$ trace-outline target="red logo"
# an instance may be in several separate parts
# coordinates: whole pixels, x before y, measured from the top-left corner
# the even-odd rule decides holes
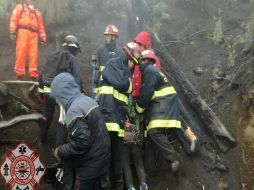
[[[41,179],[44,175],[45,173],[45,169],[43,165],[40,160],[39,156],[35,155],[34,151],[28,147],[25,143],[20,143],[15,149],[11,150],[11,154],[5,158],[5,160],[1,166],[1,175],[4,177],[6,185],[10,185],[10,190],[34,190],[35,186],[39,184]]]

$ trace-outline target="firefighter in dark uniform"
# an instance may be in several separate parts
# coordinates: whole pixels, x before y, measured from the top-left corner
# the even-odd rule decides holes
[[[117,190],[123,190],[124,186],[123,179],[123,161],[122,157],[124,130],[124,124],[126,117],[126,113],[128,101],[128,96],[132,91],[131,74],[132,76],[131,68],[133,68],[134,64],[137,64],[140,57],[139,48],[138,44],[131,42],[124,46],[124,53],[119,57],[110,59],[102,73],[102,78],[101,85],[98,89],[99,98],[98,102],[106,123],[107,128],[109,132],[111,140],[111,165],[113,174],[112,179],[113,184]]]
[[[62,44],[62,48],[56,51],[48,57],[46,63],[42,67],[39,77],[39,91],[43,96],[45,101],[44,106],[44,114],[46,121],[40,124],[40,144],[44,144],[46,142],[48,131],[52,121],[56,103],[52,97],[49,97],[50,90],[50,86],[53,79],[56,75],[63,72],[67,72],[73,75],[78,84],[82,87],[82,84],[80,72],[80,60],[76,56],[79,51],[80,53],[80,45],[78,40],[75,36],[71,35],[67,35],[64,39]],[[56,144],[57,146],[62,143],[63,139],[63,133],[66,133],[65,128],[64,130],[59,122],[57,128],[57,140]]]
[[[118,28],[114,25],[108,25],[105,30],[104,32],[105,40],[105,44],[101,45],[97,50],[96,52],[97,64],[97,71],[95,79],[95,83],[97,88],[101,86],[100,83],[101,77],[101,73],[105,67],[109,59],[118,57],[122,54],[123,54],[122,48],[117,44],[116,40],[119,36],[119,32]],[[97,89],[95,89],[95,93],[97,93]]]
[[[97,60],[99,64],[102,68],[101,68],[102,70],[105,66],[108,60],[112,58],[117,57],[121,54],[123,53],[122,49],[116,42],[116,40],[119,36],[119,32],[116,26],[112,25],[108,25],[105,30],[104,32],[105,40],[105,44],[100,46],[97,50],[96,52],[97,58]]]
[[[139,113],[143,113],[144,119],[144,123],[146,127],[147,132],[147,136],[145,144],[145,165],[147,170],[152,172],[155,168],[153,164],[152,159],[155,154],[154,151],[158,149],[163,158],[170,162],[173,171],[177,171],[179,164],[173,146],[169,142],[165,133],[165,129],[169,129],[168,132],[173,131],[173,129],[181,129],[181,123],[179,117],[180,112],[178,99],[177,94],[174,88],[170,83],[166,77],[159,69],[154,66],[155,60],[155,53],[151,50],[146,50],[142,52],[140,68],[142,75],[142,85],[140,95],[137,100],[136,109]]]

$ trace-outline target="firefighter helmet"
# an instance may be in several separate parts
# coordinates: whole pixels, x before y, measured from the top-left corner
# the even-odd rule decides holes
[[[141,54],[141,60],[144,59],[150,59],[154,61],[155,63],[156,61],[156,59],[155,54],[153,50],[144,50]]]
[[[68,35],[64,38],[63,42],[63,46],[66,47],[73,47],[80,51],[81,51],[79,42],[77,38],[78,37],[76,37],[73,35]]]
[[[135,64],[139,64],[139,61],[141,57],[140,50],[141,52],[140,47],[137,43],[134,42],[130,42],[126,44],[123,48],[126,53],[127,53],[134,62]]]
[[[108,25],[105,30],[104,33],[104,35],[112,35],[118,37],[119,36],[119,32],[116,26],[114,25]]]

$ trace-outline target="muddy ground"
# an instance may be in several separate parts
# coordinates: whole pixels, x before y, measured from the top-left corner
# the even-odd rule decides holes
[[[248,22],[251,14],[254,8],[254,5],[247,1],[222,1],[218,0],[212,1],[204,1],[196,0],[192,1],[180,0],[173,3],[169,0],[170,6],[168,12],[171,16],[170,21],[163,22],[158,33],[163,43],[165,43],[167,50],[176,61],[180,68],[198,91],[211,107],[237,141],[237,147],[230,149],[227,153],[215,152],[219,160],[229,168],[229,172],[219,172],[207,165],[212,159],[208,155],[217,149],[213,148],[203,157],[199,154],[192,156],[187,155],[178,143],[175,144],[183,163],[182,168],[177,175],[173,174],[164,164],[160,167],[157,175],[148,177],[148,181],[150,189],[157,190],[167,189],[178,190],[219,190],[223,189],[242,190],[254,190],[254,137],[253,100],[244,98],[246,91],[243,90],[244,83],[239,75],[240,87],[232,88],[233,86],[223,80],[218,82],[221,84],[226,83],[220,88],[216,88],[217,83],[213,83],[216,71],[223,73],[223,76],[234,76],[237,71],[244,67],[247,63],[253,67],[253,55],[243,53],[241,43],[235,46],[236,54],[234,66],[228,66],[228,58],[230,54],[229,42],[220,44],[214,44],[211,38],[215,25],[214,17],[221,17],[223,22],[225,39],[236,39],[245,32],[244,24]],[[47,30],[49,36],[49,40],[46,46],[40,49],[40,66],[45,60],[46,56],[52,52],[55,48],[55,33],[61,31],[67,31],[76,35],[81,39],[82,49],[82,54],[79,56],[82,61],[81,71],[83,74],[83,79],[87,87],[87,94],[90,93],[91,76],[90,55],[103,41],[103,31],[105,26],[109,23],[114,23],[120,28],[120,34],[119,43],[122,44],[132,39],[127,34],[128,29],[126,19],[108,17],[104,17],[103,13],[98,13],[97,18],[90,16],[90,20],[82,20],[82,14],[74,16],[71,23],[52,27],[48,25]],[[39,153],[44,164],[48,166],[55,162],[52,153],[52,148],[54,148],[54,126],[51,126],[48,144],[43,148],[38,150],[37,142],[38,130],[38,126],[36,122],[28,122],[0,132],[0,139],[13,139],[24,140]],[[1,36],[0,43],[0,81],[5,80],[15,79],[13,72],[15,45],[9,40],[6,32]],[[16,146],[3,144],[0,147],[0,161],[4,160],[4,158],[9,148]],[[43,184],[38,189],[45,190],[51,190],[52,186]],[[202,72],[198,74],[192,71],[198,67],[202,68]],[[0,183],[0,189],[6,189],[3,185],[3,181],[1,178]],[[194,111],[191,111],[193,117],[198,117]],[[204,144],[199,148],[207,150],[203,147],[209,146]],[[77,9],[78,14],[81,10]]]

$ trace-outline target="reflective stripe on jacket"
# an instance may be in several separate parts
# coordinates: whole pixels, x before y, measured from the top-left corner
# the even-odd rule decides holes
[[[157,68],[151,63],[146,63],[148,64],[141,65],[142,79],[142,86],[140,96],[137,101],[136,108],[137,111],[144,114],[144,118],[147,131],[153,128],[181,128],[180,116],[180,111],[178,99],[177,94],[173,86],[171,86],[168,80],[164,74]]]
[[[43,94],[47,93],[50,93],[51,91],[50,87],[46,86],[43,86],[43,88],[40,88],[39,86],[38,91],[41,93],[45,93]]]
[[[97,63],[99,67],[99,68],[97,71],[95,81],[96,87],[94,90],[95,93],[97,93],[97,88],[101,86],[102,76],[102,72],[104,69],[108,61],[112,58],[116,58],[122,55],[123,53],[122,49],[121,47],[117,45],[116,40],[114,40],[107,44],[106,43],[98,48],[96,52],[97,59]]]
[[[111,132],[118,132],[118,137],[124,137],[124,129],[122,129],[118,123],[108,122],[105,123],[108,131]]]
[[[117,58],[110,59],[102,73],[102,79],[101,84],[99,88],[97,88],[99,96],[98,102],[101,110],[104,116],[104,120],[105,120],[108,131],[113,131],[118,132],[119,137],[124,137],[124,130],[123,126],[126,116],[126,108],[128,104],[128,94],[130,94],[132,89],[132,84],[130,80],[131,72],[127,65],[127,58],[123,55]]]
[[[128,96],[122,93],[121,93],[115,89],[111,86],[103,86],[98,88],[97,89],[97,94],[98,92],[101,96],[102,94],[107,95],[105,94],[111,95],[116,99],[122,102],[124,102],[127,106],[128,102]]]

